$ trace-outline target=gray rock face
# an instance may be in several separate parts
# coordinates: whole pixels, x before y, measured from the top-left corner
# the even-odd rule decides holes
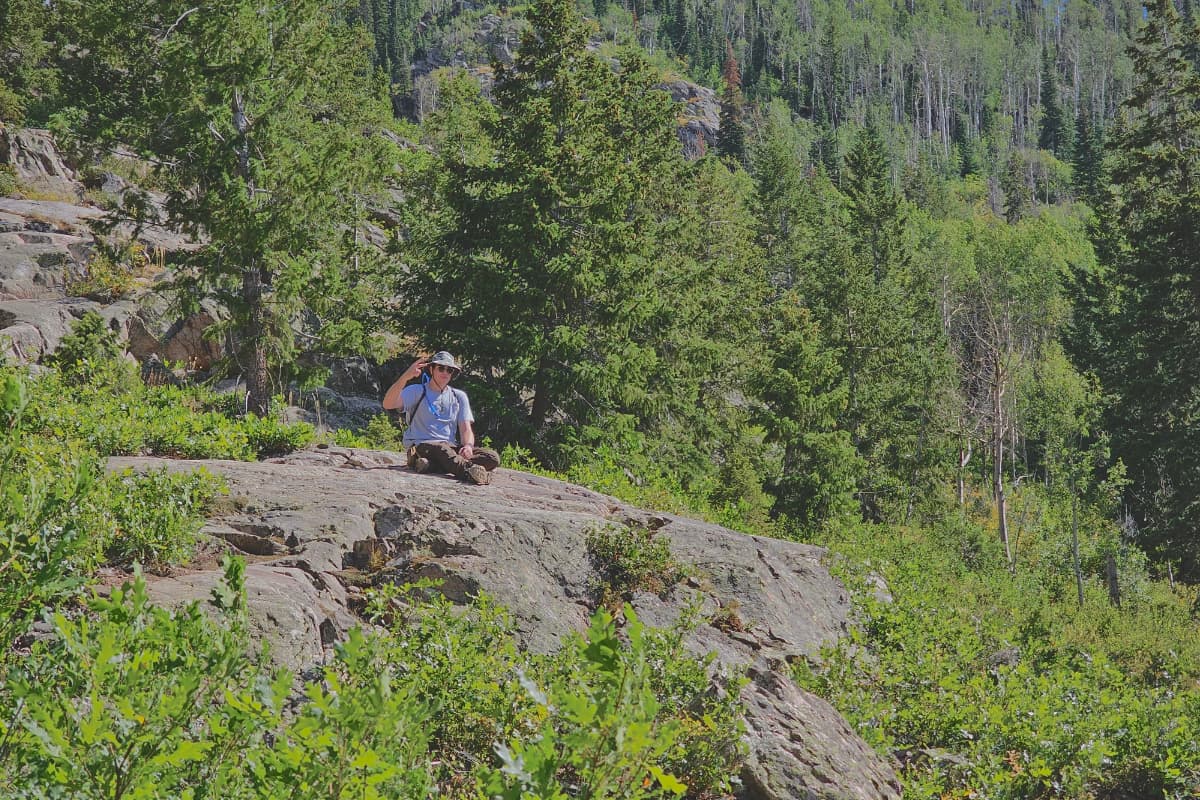
[[[59,156],[49,131],[29,128],[10,128],[0,125],[0,164],[12,165],[17,176],[24,183],[45,192],[57,193],[69,197],[76,197],[78,188],[74,173]]]
[[[89,310],[101,311],[101,307],[95,302],[76,298],[55,300],[22,300],[0,301],[0,362],[6,358],[21,362],[34,362],[53,352],[61,341],[69,333],[74,322]],[[119,317],[110,317],[109,325],[118,330],[123,323]]]
[[[583,629],[592,610],[597,574],[586,548],[587,533],[600,525],[637,526],[666,538],[676,561],[690,566],[691,577],[662,596],[639,592],[632,603],[648,624],[671,625],[690,603],[698,602],[706,619],[692,634],[689,645],[697,653],[717,652],[716,669],[724,673],[747,670],[751,680],[743,690],[751,755],[742,774],[743,798],[899,798],[899,786],[892,768],[867,747],[829,705],[799,689],[786,674],[787,663],[837,639],[846,629],[850,599],[823,565],[824,551],[816,547],[741,535],[708,523],[640,510],[575,485],[501,469],[487,487],[467,485],[449,477],[413,474],[396,453],[319,447],[263,463],[193,462],[143,458],[112,458],[110,468],[190,470],[201,465],[226,477],[237,510],[210,521],[207,532],[254,557],[247,576],[252,624],[279,663],[294,666],[319,660],[324,647],[352,624],[334,577],[370,564],[395,581],[437,577],[446,596],[462,602],[484,591],[512,610],[523,646],[540,652],[555,649],[565,633]],[[166,600],[205,599],[217,574],[202,572],[151,582],[151,595]]]
[[[683,145],[685,157],[689,159],[701,158],[710,149],[716,146],[720,119],[720,101],[714,90],[682,80],[674,80],[659,86],[669,93],[675,101],[681,104],[682,117],[677,134]]]

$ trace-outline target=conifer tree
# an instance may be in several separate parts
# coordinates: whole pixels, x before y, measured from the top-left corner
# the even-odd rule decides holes
[[[1200,48],[1195,28],[1184,25],[1171,0],[1152,1],[1134,53],[1136,83],[1133,94],[1124,104],[1111,142],[1113,161],[1110,182],[1114,187],[1103,206],[1096,244],[1109,273],[1103,306],[1094,309],[1104,340],[1098,364],[1106,389],[1117,396],[1109,415],[1115,451],[1129,469],[1131,507],[1149,543],[1167,557],[1181,559],[1185,575],[1200,576],[1200,508],[1195,499],[1200,491],[1200,405],[1196,389],[1200,382],[1200,281],[1197,276],[1196,254],[1200,252],[1200,79],[1196,66]]]
[[[1099,202],[1100,198],[1104,152],[1104,131],[1092,114],[1084,110],[1080,115],[1077,127],[1077,138],[1072,152],[1073,188],[1077,195],[1085,201],[1094,206]]]
[[[726,52],[723,70],[724,89],[721,104],[718,140],[718,153],[731,162],[743,166],[746,162],[746,138],[743,110],[744,100],[741,88],[741,79],[736,58],[731,44],[726,39]]]
[[[732,354],[745,343],[755,284],[761,287],[753,255],[730,243],[750,239],[730,232],[751,227],[747,221],[712,224],[711,214],[728,214],[747,203],[707,161],[690,168],[683,160],[676,134],[674,105],[644,61],[633,52],[621,56],[618,69],[587,48],[588,30],[571,0],[539,0],[529,10],[530,27],[512,66],[498,66],[494,107],[462,98],[436,128],[444,138],[437,163],[413,178],[420,186],[436,185],[437,206],[417,212],[400,289],[407,302],[400,316],[404,328],[429,347],[447,346],[488,371],[474,376],[503,437],[533,443],[543,457],[561,454],[561,448],[619,424],[660,431],[670,424],[695,424],[696,415],[722,397],[702,387],[720,385],[740,362]]]
[[[1039,147],[1052,152],[1060,158],[1066,159],[1071,155],[1072,131],[1067,115],[1060,102],[1057,75],[1057,68],[1048,44],[1044,44],[1042,49],[1040,93],[1042,113],[1039,137]]]
[[[177,287],[186,306],[212,296],[231,313],[224,327],[236,345],[233,354],[248,384],[250,411],[266,413],[273,390],[271,371],[293,364],[299,351],[311,349],[362,350],[361,288],[347,269],[366,194],[376,183],[388,158],[384,138],[371,135],[388,116],[371,80],[364,31],[345,23],[344,7],[321,0],[301,0],[271,6],[241,1],[194,7],[187,3],[97,1],[73,6],[63,25],[78,46],[62,66],[71,96],[83,105],[79,135],[101,151],[120,143],[151,159],[167,195],[164,223],[194,238],[199,246],[177,270]]]

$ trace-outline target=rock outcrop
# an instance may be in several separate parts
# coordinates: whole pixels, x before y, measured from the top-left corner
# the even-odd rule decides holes
[[[193,369],[206,369],[222,354],[219,344],[201,336],[214,319],[217,312],[210,307],[183,321],[170,314],[167,302],[152,292],[154,278],[138,277],[141,282],[151,284],[111,303],[69,296],[73,281],[83,274],[98,242],[91,226],[106,216],[99,207],[83,204],[84,187],[72,169],[59,157],[47,130],[0,128],[0,164],[11,167],[22,188],[36,197],[0,197],[0,361],[35,362],[52,352],[76,320],[89,310],[102,314],[138,362],[152,356]],[[136,230],[136,239],[145,252],[163,263],[174,253],[197,247],[182,235],[154,225]],[[114,175],[106,174],[100,189],[119,195],[126,184]],[[117,225],[112,234],[117,240],[134,238],[135,231],[128,225]]]
[[[76,200],[80,193],[74,172],[61,157],[49,132],[41,129],[7,127],[0,123],[0,164],[9,164],[22,182],[42,193],[58,195],[67,200]]]
[[[699,603],[705,621],[693,633],[688,645],[697,653],[715,652],[717,677],[745,670],[750,679],[742,691],[751,753],[742,776],[744,798],[897,798],[901,792],[892,768],[868,748],[831,706],[798,688],[787,675],[787,664],[842,636],[848,623],[849,598],[825,567],[821,548],[743,535],[700,521],[643,511],[577,486],[510,470],[497,470],[491,486],[481,487],[408,471],[398,454],[324,446],[261,463],[175,461],[147,458],[112,458],[110,468],[190,470],[202,465],[224,476],[230,486],[230,510],[209,521],[204,532],[248,556],[247,585],[252,628],[269,644],[275,662],[298,669],[311,664],[355,623],[346,603],[356,590],[343,579],[369,565],[395,582],[437,577],[446,596],[462,602],[484,591],[512,610],[523,646],[539,651],[553,650],[567,632],[583,629],[595,603],[597,572],[585,546],[589,530],[610,525],[650,529],[669,543],[674,559],[689,567],[690,577],[663,595],[635,594],[633,605],[644,620],[653,625],[671,625],[689,604]],[[187,571],[151,581],[150,594],[162,601],[204,600],[217,575],[215,571]]]

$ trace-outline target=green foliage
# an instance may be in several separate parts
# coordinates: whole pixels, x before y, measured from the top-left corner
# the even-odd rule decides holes
[[[585,639],[571,638],[561,670],[545,691],[525,677],[521,683],[545,720],[529,740],[511,740],[496,747],[501,766],[482,773],[487,794],[511,800],[538,798],[563,800],[578,793],[594,798],[642,798],[682,796],[689,788],[659,765],[675,747],[683,733],[680,721],[660,713],[663,707],[652,691],[652,652],[645,629],[629,606],[625,608],[627,647],[623,645],[612,617],[602,609],[595,614]]]
[[[847,642],[825,655],[820,668],[799,670],[804,683],[832,701],[867,740],[883,752],[903,753],[906,795],[966,796],[971,793],[998,798],[1110,796],[1126,792],[1186,796],[1200,779],[1200,753],[1188,732],[1198,724],[1195,680],[1200,663],[1188,598],[1155,589],[1138,602],[1112,608],[1097,574],[1088,576],[1084,606],[1076,607],[1068,573],[1038,555],[1053,548],[1052,540],[1022,539],[1017,577],[1011,576],[991,536],[982,552],[964,541],[965,527],[935,537],[911,531],[846,530],[826,543],[854,556],[845,578],[854,592],[861,625]],[[879,576],[887,582],[891,599],[877,598]],[[921,753],[944,753],[948,758],[919,758]]]
[[[47,40],[47,29],[53,25],[54,8],[36,0],[4,0],[0,5],[0,69],[0,124],[19,125],[25,124],[28,116],[34,117],[30,122],[38,122],[56,88],[57,70],[48,63],[50,44]]]
[[[364,427],[358,430],[340,429],[334,432],[334,441],[341,446],[389,450],[403,453],[403,430],[395,424],[387,414],[379,414],[372,417]]]
[[[123,241],[111,243],[98,240],[94,251],[80,274],[73,276],[64,289],[68,295],[85,297],[106,303],[111,303],[129,293],[135,287],[135,282],[150,263],[145,247],[136,241]]]
[[[779,474],[768,483],[778,500],[775,509],[806,529],[855,511],[854,490],[866,467],[845,430],[838,430],[838,420],[846,408],[848,388],[834,353],[823,348],[819,328],[791,292],[775,303],[769,343],[770,369],[761,373],[756,395],[763,404],[762,416],[770,441],[780,443],[784,452]]]
[[[58,347],[47,361],[51,365],[57,367],[66,379],[88,381],[97,376],[102,365],[121,357],[122,351],[116,332],[110,329],[102,317],[94,311],[88,311],[72,325],[71,331],[61,341]]]
[[[58,612],[53,617],[55,634],[16,669],[4,693],[10,726],[0,758],[0,786],[8,797],[118,798],[163,796],[192,797],[238,745],[212,718],[212,708],[230,688],[253,675],[245,650],[241,564],[227,562],[223,595],[234,599],[222,626],[210,621],[195,603],[174,612],[151,606],[140,574],[106,598],[93,597],[87,615],[74,618]]]
[[[248,445],[255,458],[264,458],[273,457],[301,449],[314,440],[315,429],[307,422],[287,423],[273,415],[261,416],[252,414],[243,418],[238,426],[245,432]]]
[[[107,474],[97,482],[76,513],[75,526],[90,533],[89,546],[95,548],[107,564],[126,566],[139,563],[150,569],[161,569],[168,565],[185,563],[191,556],[203,518],[203,513],[215,496],[224,489],[223,482],[203,469],[187,473],[170,473],[165,469],[137,474],[130,470]]]
[[[133,198],[138,207],[120,211],[141,221],[157,221],[203,242],[177,271],[177,287],[186,306],[211,296],[231,313],[221,324],[239,343],[254,412],[265,416],[272,392],[267,367],[293,365],[301,349],[344,352],[364,346],[371,290],[366,274],[375,262],[360,250],[357,231],[392,148],[379,131],[389,115],[371,75],[364,31],[346,22],[340,2],[305,0],[264,9],[248,1],[194,9],[185,3],[100,2],[65,6],[61,16],[62,35],[74,44],[63,61],[64,89],[79,103],[76,134],[82,143],[103,152],[120,143],[148,157],[166,194],[166,219],[154,220],[154,208]]]
[[[586,547],[600,578],[600,584],[594,587],[598,594],[600,605],[611,606],[639,591],[662,593],[667,591],[686,575],[686,570],[673,560],[668,542],[647,528],[610,525],[594,528],[586,536]]]
[[[414,687],[425,710],[424,728],[430,750],[442,754],[439,764],[431,768],[431,777],[444,795],[469,797],[476,783],[469,778],[478,764],[491,762],[494,744],[515,737],[526,737],[534,726],[537,713],[534,703],[513,683],[514,674],[534,671],[532,656],[517,651],[513,618],[486,596],[476,598],[469,609],[458,609],[436,592],[426,599],[428,583],[402,587],[386,584],[371,594],[367,613],[387,625],[390,635],[382,645],[387,648],[387,668],[397,684]]]
[[[135,367],[121,359],[97,361],[84,354],[92,352],[91,345],[85,342],[69,350],[62,358],[75,362],[75,371],[86,370],[88,378],[84,384],[60,374],[45,375],[31,385],[28,427],[33,432],[51,439],[73,441],[104,456],[150,454],[178,457],[249,460],[299,449],[312,441],[316,433],[308,423],[286,424],[275,416],[232,418],[231,402],[198,387],[146,386],[139,379]]]
[[[1195,62],[1200,40],[1195,26],[1184,22],[1171,2],[1155,2],[1148,7],[1146,22],[1133,53],[1138,79],[1109,141],[1111,157],[1105,194],[1093,235],[1103,268],[1099,275],[1084,276],[1084,328],[1094,332],[1097,340],[1084,341],[1080,350],[1113,398],[1105,420],[1112,431],[1115,455],[1128,467],[1130,509],[1145,537],[1144,544],[1162,557],[1183,562],[1181,572],[1189,577],[1200,575],[1200,541],[1195,534],[1200,517],[1195,499],[1200,468],[1195,385],[1200,363],[1190,333],[1200,325],[1200,296],[1194,278],[1194,261],[1188,254],[1200,247],[1200,231],[1194,223],[1200,203],[1200,75]]]
[[[269,695],[261,685],[250,691],[237,687],[228,701],[234,728],[245,726],[255,733],[258,746],[240,763],[225,766],[229,782],[244,783],[241,796],[257,798],[360,798],[367,800],[398,798],[415,800],[428,796],[427,753],[423,726],[425,711],[417,684],[392,678],[388,640],[354,629],[337,649],[336,662],[324,670],[323,679],[305,684],[303,704],[293,719],[284,714],[288,688],[282,677],[273,683]]]
[[[18,191],[19,186],[15,170],[11,165],[5,164],[0,164],[0,196],[10,196],[14,194]],[[3,103],[3,98],[0,96],[0,103]],[[0,93],[4,90],[0,85]]]
[[[80,551],[86,546],[85,531],[71,518],[93,482],[96,469],[94,461],[79,452],[57,453],[53,459],[28,451],[28,435],[23,423],[29,400],[25,383],[15,375],[0,372],[0,668],[10,656],[10,645],[47,606],[72,594],[81,584],[73,569],[82,558]]]
[[[518,439],[550,463],[571,463],[571,452],[594,441],[584,428],[617,438],[626,420],[663,443],[661,456],[704,469],[701,453],[720,421],[721,387],[731,380],[752,327],[741,309],[760,294],[745,180],[711,159],[689,166],[680,158],[673,103],[638,52],[622,53],[618,68],[586,47],[588,28],[571,2],[545,0],[529,7],[530,30],[524,37],[514,65],[498,68],[494,107],[453,83],[441,87],[444,104],[430,125],[438,159],[412,158],[406,178],[427,200],[408,208],[412,237],[400,247],[406,264],[399,288],[408,299],[400,313],[402,325],[425,345],[470,354],[469,388],[478,405],[493,410],[498,440]]]

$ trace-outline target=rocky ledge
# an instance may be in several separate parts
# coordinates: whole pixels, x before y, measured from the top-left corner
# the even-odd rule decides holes
[[[742,670],[751,678],[743,690],[750,756],[741,776],[743,798],[899,798],[900,788],[892,767],[868,748],[830,705],[797,687],[787,674],[790,661],[811,655],[846,632],[850,610],[848,594],[824,567],[822,548],[745,535],[695,520],[643,511],[577,486],[514,471],[497,470],[490,486],[476,487],[445,477],[413,474],[395,453],[321,446],[267,462],[183,461],[149,458],[112,458],[110,469],[187,471],[202,467],[225,477],[231,491],[223,512],[207,522],[204,532],[225,547],[249,555],[246,577],[252,631],[269,644],[275,662],[299,670],[326,657],[326,649],[359,622],[351,611],[355,574],[369,565],[396,581],[438,578],[447,597],[462,603],[483,591],[508,607],[514,616],[523,646],[543,652],[554,648],[568,631],[583,630],[595,603],[596,568],[588,555],[587,534],[600,525],[650,529],[669,543],[674,560],[687,567],[689,576],[664,594],[638,593],[631,604],[649,625],[670,625],[690,605],[699,602],[704,622],[691,635],[689,645],[697,654],[716,653],[714,680]],[[206,599],[219,574],[215,568],[186,570],[151,580],[151,595],[164,604]]]

